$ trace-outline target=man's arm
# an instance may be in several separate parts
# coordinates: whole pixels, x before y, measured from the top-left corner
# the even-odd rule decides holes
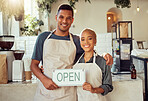
[[[41,71],[38,65],[39,65],[40,61],[32,59],[31,64],[31,69],[33,73],[43,84],[45,88],[49,90],[53,90],[59,88],[52,80],[52,79],[49,78],[44,75]]]

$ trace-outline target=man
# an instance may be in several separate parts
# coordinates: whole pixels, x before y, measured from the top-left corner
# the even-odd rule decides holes
[[[35,76],[40,80],[35,97],[34,101],[76,101],[76,92],[74,88],[75,87],[58,87],[52,80],[52,71],[56,69],[67,69],[71,68],[75,60],[84,52],[80,46],[80,41],[78,36],[73,35],[69,33],[69,29],[74,20],[73,15],[73,10],[69,5],[65,4],[64,4],[59,7],[56,17],[55,17],[57,25],[55,30],[51,32],[45,32],[39,35],[36,42],[32,58],[31,67],[31,69]],[[44,74],[43,74],[38,66],[40,62],[41,60],[44,68]],[[107,54],[108,58],[110,58],[109,54],[108,56]],[[111,59],[111,65],[112,63],[112,57]]]

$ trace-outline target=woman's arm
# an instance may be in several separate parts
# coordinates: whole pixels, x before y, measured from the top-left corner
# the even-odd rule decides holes
[[[101,84],[100,88],[104,89],[104,93],[100,93],[103,95],[106,95],[107,94],[113,90],[112,81],[111,71],[111,67],[107,65],[106,64],[104,68],[102,68],[102,86]]]

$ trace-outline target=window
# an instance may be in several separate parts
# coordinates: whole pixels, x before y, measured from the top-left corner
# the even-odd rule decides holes
[[[35,0],[24,0],[24,5],[25,15],[26,15],[30,14],[31,16],[39,18],[39,13],[37,9],[37,4]]]

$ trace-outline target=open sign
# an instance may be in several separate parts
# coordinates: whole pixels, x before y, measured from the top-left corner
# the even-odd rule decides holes
[[[85,71],[82,69],[57,69],[53,71],[53,73],[52,80],[59,86],[82,86],[85,81]]]

